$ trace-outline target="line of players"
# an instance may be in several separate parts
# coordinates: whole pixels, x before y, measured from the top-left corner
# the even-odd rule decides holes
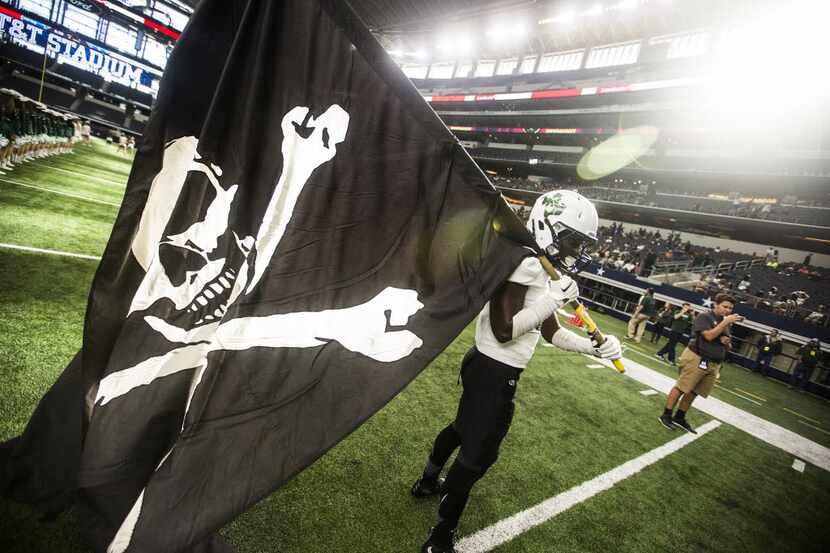
[[[13,90],[2,88],[0,92],[0,176],[11,170],[17,165],[36,159],[57,155],[71,153],[73,145],[80,137],[85,127],[77,116],[58,112]]]

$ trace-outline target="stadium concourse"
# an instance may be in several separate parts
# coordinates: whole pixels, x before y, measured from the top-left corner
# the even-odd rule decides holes
[[[603,333],[621,339],[624,374],[590,347],[580,354],[540,339],[517,385],[497,463],[475,484],[455,535],[457,553],[732,551],[793,553],[830,551],[830,320],[830,132],[820,73],[827,2],[611,0],[586,6],[566,2],[295,0],[272,4],[255,0],[1,0],[0,10],[0,296],[0,553],[157,553],[174,534],[187,553],[238,553],[439,552],[423,542],[435,524],[440,498],[412,496],[437,432],[453,419],[470,384],[470,350],[483,342],[475,321],[480,292],[510,274],[485,254],[527,252],[496,233],[505,219],[483,217],[496,197],[484,175],[523,221],[545,192],[573,189],[593,202],[600,218],[596,242],[574,276],[580,300]],[[698,399],[687,416],[695,434],[657,422],[680,371],[663,347],[676,339],[676,356],[700,338],[653,315],[642,339],[628,338],[628,322],[650,288],[658,309],[686,304],[696,317],[709,311],[717,294],[730,293],[743,319],[731,328],[731,347],[710,396]],[[50,410],[102,355],[109,374],[72,398],[64,421]],[[589,323],[568,304],[555,310],[562,327],[584,337]],[[382,293],[349,290],[390,266],[398,272]],[[419,289],[406,317],[381,301],[415,284]],[[761,373],[764,339],[775,329],[783,340]],[[85,495],[98,478],[114,478],[96,504]],[[414,337],[413,345],[387,350],[373,350],[376,342]],[[782,86],[755,82],[771,67],[780,68]],[[121,508],[111,529],[89,513]],[[142,484],[124,499],[118,486],[138,474]],[[276,75],[249,89],[243,72]],[[467,270],[466,288],[436,289]],[[270,242],[273,232],[298,234],[286,247]],[[373,304],[380,313],[341,318]],[[399,253],[432,250],[427,261]],[[292,193],[254,195],[277,186]],[[409,220],[395,239],[390,228]],[[276,17],[290,7],[294,21]]]

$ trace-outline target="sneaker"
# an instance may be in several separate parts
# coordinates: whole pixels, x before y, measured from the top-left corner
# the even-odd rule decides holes
[[[455,531],[453,530],[446,532],[439,531],[437,527],[433,527],[430,532],[428,539],[421,547],[421,553],[457,553],[454,547],[454,537]]]
[[[697,432],[688,422],[685,417],[681,418],[673,417],[671,420],[675,425],[692,434],[697,434]]]
[[[437,495],[443,490],[444,478],[437,478],[433,480],[425,479],[422,475],[411,488],[411,494],[415,497],[422,498]]]
[[[660,360],[665,361],[665,360],[662,354],[656,353],[655,352],[655,357]]]
[[[673,431],[674,430],[674,426],[672,417],[669,415],[664,415],[666,414],[659,416],[658,419],[663,426],[664,426],[668,429]]]

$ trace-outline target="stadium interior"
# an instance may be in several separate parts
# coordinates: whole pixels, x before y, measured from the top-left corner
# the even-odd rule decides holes
[[[526,220],[536,198],[549,190],[575,189],[596,204],[601,223],[598,246],[578,279],[582,298],[603,329],[620,337],[644,290],[652,288],[660,305],[688,303],[703,312],[720,291],[733,294],[745,319],[734,331],[736,342],[713,397],[813,442],[824,452],[830,445],[830,84],[825,64],[830,3],[819,1],[723,0],[350,0],[351,7],[518,215]],[[169,58],[199,0],[0,0],[0,162],[0,320],[0,442],[20,433],[37,402],[80,346],[88,289],[111,232]],[[827,551],[830,546],[830,469],[812,466],[793,471],[793,456],[745,431],[726,425],[683,452],[650,468],[496,549],[505,552],[600,551]],[[434,431],[433,413],[450,420],[458,362],[473,341],[472,326],[396,399],[319,462],[221,531],[241,551],[415,551],[434,512],[411,503],[407,488]],[[594,477],[668,441],[651,416],[663,395],[640,395],[643,385],[592,365],[583,357],[540,346],[520,390],[516,428],[508,441],[511,458],[484,480],[462,534],[470,534]],[[0,552],[86,552],[76,535],[74,514],[42,529],[34,512],[2,499],[0,513]],[[677,377],[677,367],[656,355],[659,340],[624,344],[624,357],[663,376]],[[819,338],[823,356],[803,391],[789,386],[804,343]],[[776,328],[785,341],[767,379],[755,372],[760,338]],[[703,424],[715,418],[700,411],[695,422]],[[679,480],[694,488],[674,491]],[[683,495],[685,509],[672,499]]]

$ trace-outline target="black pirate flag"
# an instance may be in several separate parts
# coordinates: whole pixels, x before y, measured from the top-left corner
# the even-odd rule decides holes
[[[325,453],[397,394],[463,330],[528,250],[494,231],[507,206],[459,144],[343,2],[331,0],[204,0],[172,55],[112,235],[94,281],[87,311],[83,348],[40,404],[24,434],[0,448],[0,491],[55,513],[77,500],[85,522],[85,531],[96,551],[143,553],[220,550],[212,533]]]

